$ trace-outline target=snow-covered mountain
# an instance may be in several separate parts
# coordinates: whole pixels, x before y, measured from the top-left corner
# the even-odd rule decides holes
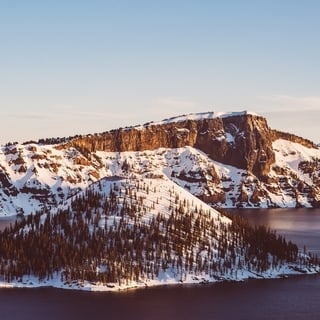
[[[65,288],[96,290],[116,290],[130,287],[172,283],[197,283],[244,279],[249,277],[268,278],[292,274],[319,272],[318,258],[298,252],[298,247],[265,227],[253,227],[237,216],[230,218],[212,207],[232,207],[319,206],[320,176],[320,150],[311,142],[302,138],[270,129],[265,119],[253,113],[215,113],[211,112],[177,117],[158,122],[92,135],[43,140],[19,144],[6,144],[0,148],[0,216],[19,215],[15,224],[0,232],[0,286],[27,286],[50,285]]]
[[[54,207],[65,202],[70,197],[102,178],[118,176],[128,178],[132,176],[146,178],[169,179],[206,203],[214,207],[318,207],[320,203],[320,150],[312,142],[294,135],[269,129],[266,119],[253,113],[246,112],[234,113],[209,113],[193,114],[167,119],[157,123],[150,123],[140,126],[122,128],[103,133],[59,139],[41,139],[38,143],[8,144],[1,146],[0,157],[0,216],[31,213],[46,207]]]

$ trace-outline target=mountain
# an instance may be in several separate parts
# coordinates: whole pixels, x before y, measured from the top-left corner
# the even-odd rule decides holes
[[[265,227],[253,227],[237,216],[230,218],[220,207],[234,207],[318,206],[320,151],[312,142],[291,134],[276,131],[269,128],[265,118],[252,113],[209,113],[182,116],[140,126],[123,128],[99,134],[42,140],[20,144],[9,143],[1,147],[0,160],[0,211],[2,216],[18,214],[14,224],[0,232],[0,286],[20,286],[27,287],[40,285],[89,290],[114,290],[168,283],[202,283],[226,280],[240,280],[252,277],[257,278],[281,277],[285,274],[314,273],[319,272],[318,259],[298,252],[298,247]]]
[[[169,179],[211,206],[224,208],[237,207],[320,207],[320,151],[315,144],[310,141],[294,135],[274,130],[269,127],[265,118],[250,112],[226,113],[209,112],[181,116],[139,126],[121,128],[104,133],[54,139],[45,139],[21,144],[11,143],[1,146],[0,159],[0,215],[29,214],[41,209],[55,207],[96,181],[106,177],[140,175],[147,178]]]
[[[35,214],[20,218],[14,225],[0,232],[0,286],[12,286],[23,287],[46,286],[86,290],[114,290],[163,284],[178,283],[203,283],[230,280],[237,281],[249,278],[266,278],[281,277],[285,274],[318,273],[317,259],[298,253],[298,247],[265,227],[253,228],[246,221],[236,217],[232,220],[204,203],[167,178],[148,177],[139,176],[104,178],[75,195],[56,208],[51,210],[45,209]]]

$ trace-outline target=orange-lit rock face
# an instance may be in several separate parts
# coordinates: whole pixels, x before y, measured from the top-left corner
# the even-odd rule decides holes
[[[214,160],[235,166],[252,172],[259,177],[265,175],[269,172],[271,164],[274,162],[274,154],[272,148],[272,144],[274,132],[268,126],[266,121],[263,117],[247,114],[249,115],[234,116],[219,118],[195,120],[188,120],[170,123],[155,124],[151,124],[140,127],[135,127],[115,130],[101,134],[81,137],[71,140],[67,145],[86,150],[89,152],[98,151],[115,151],[119,152],[128,151],[132,151],[153,150],[161,147],[166,148],[173,148],[189,146],[197,148],[206,153]]]

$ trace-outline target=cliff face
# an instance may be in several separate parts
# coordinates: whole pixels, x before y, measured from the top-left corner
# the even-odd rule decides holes
[[[177,121],[172,120],[158,124],[152,124],[136,127],[115,130],[97,135],[92,135],[76,138],[67,143],[64,147],[73,147],[88,153],[98,151],[118,152],[131,151],[154,150],[160,148],[175,148],[189,146],[194,147],[204,152],[209,155],[211,159],[249,171],[260,177],[262,177],[268,173],[271,165],[275,159],[272,147],[273,136],[273,132],[268,126],[266,120],[262,117],[245,113],[238,115],[231,114],[227,116],[207,118],[205,117],[194,120],[187,117],[177,118]]]
[[[262,177],[268,173],[271,165],[275,159],[272,146],[271,132],[264,118],[252,115],[244,115],[242,116],[234,116],[218,119],[218,123],[208,122],[201,130],[196,142],[195,147],[205,152],[214,160],[240,168],[251,172],[260,177]],[[207,131],[202,130],[207,128]]]

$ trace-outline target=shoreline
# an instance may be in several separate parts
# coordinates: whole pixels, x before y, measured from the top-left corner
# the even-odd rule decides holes
[[[49,280],[45,280],[40,282],[38,278],[33,276],[25,276],[20,280],[9,282],[0,281],[0,289],[27,289],[48,288],[79,291],[94,292],[110,292],[114,293],[119,292],[124,292],[134,290],[165,286],[184,286],[201,285],[232,282],[243,282],[251,280],[258,280],[285,279],[293,276],[314,275],[320,274],[320,266],[314,266],[307,268],[300,268],[296,265],[290,264],[281,267],[279,271],[269,270],[260,274],[245,270],[241,270],[241,274],[236,277],[232,276],[220,276],[210,277],[207,275],[197,275],[190,274],[186,275],[184,281],[179,280],[170,273],[164,273],[157,279],[152,280],[148,279],[144,281],[134,282],[119,285],[114,283],[92,283],[88,281],[67,281],[62,282],[59,274]]]

